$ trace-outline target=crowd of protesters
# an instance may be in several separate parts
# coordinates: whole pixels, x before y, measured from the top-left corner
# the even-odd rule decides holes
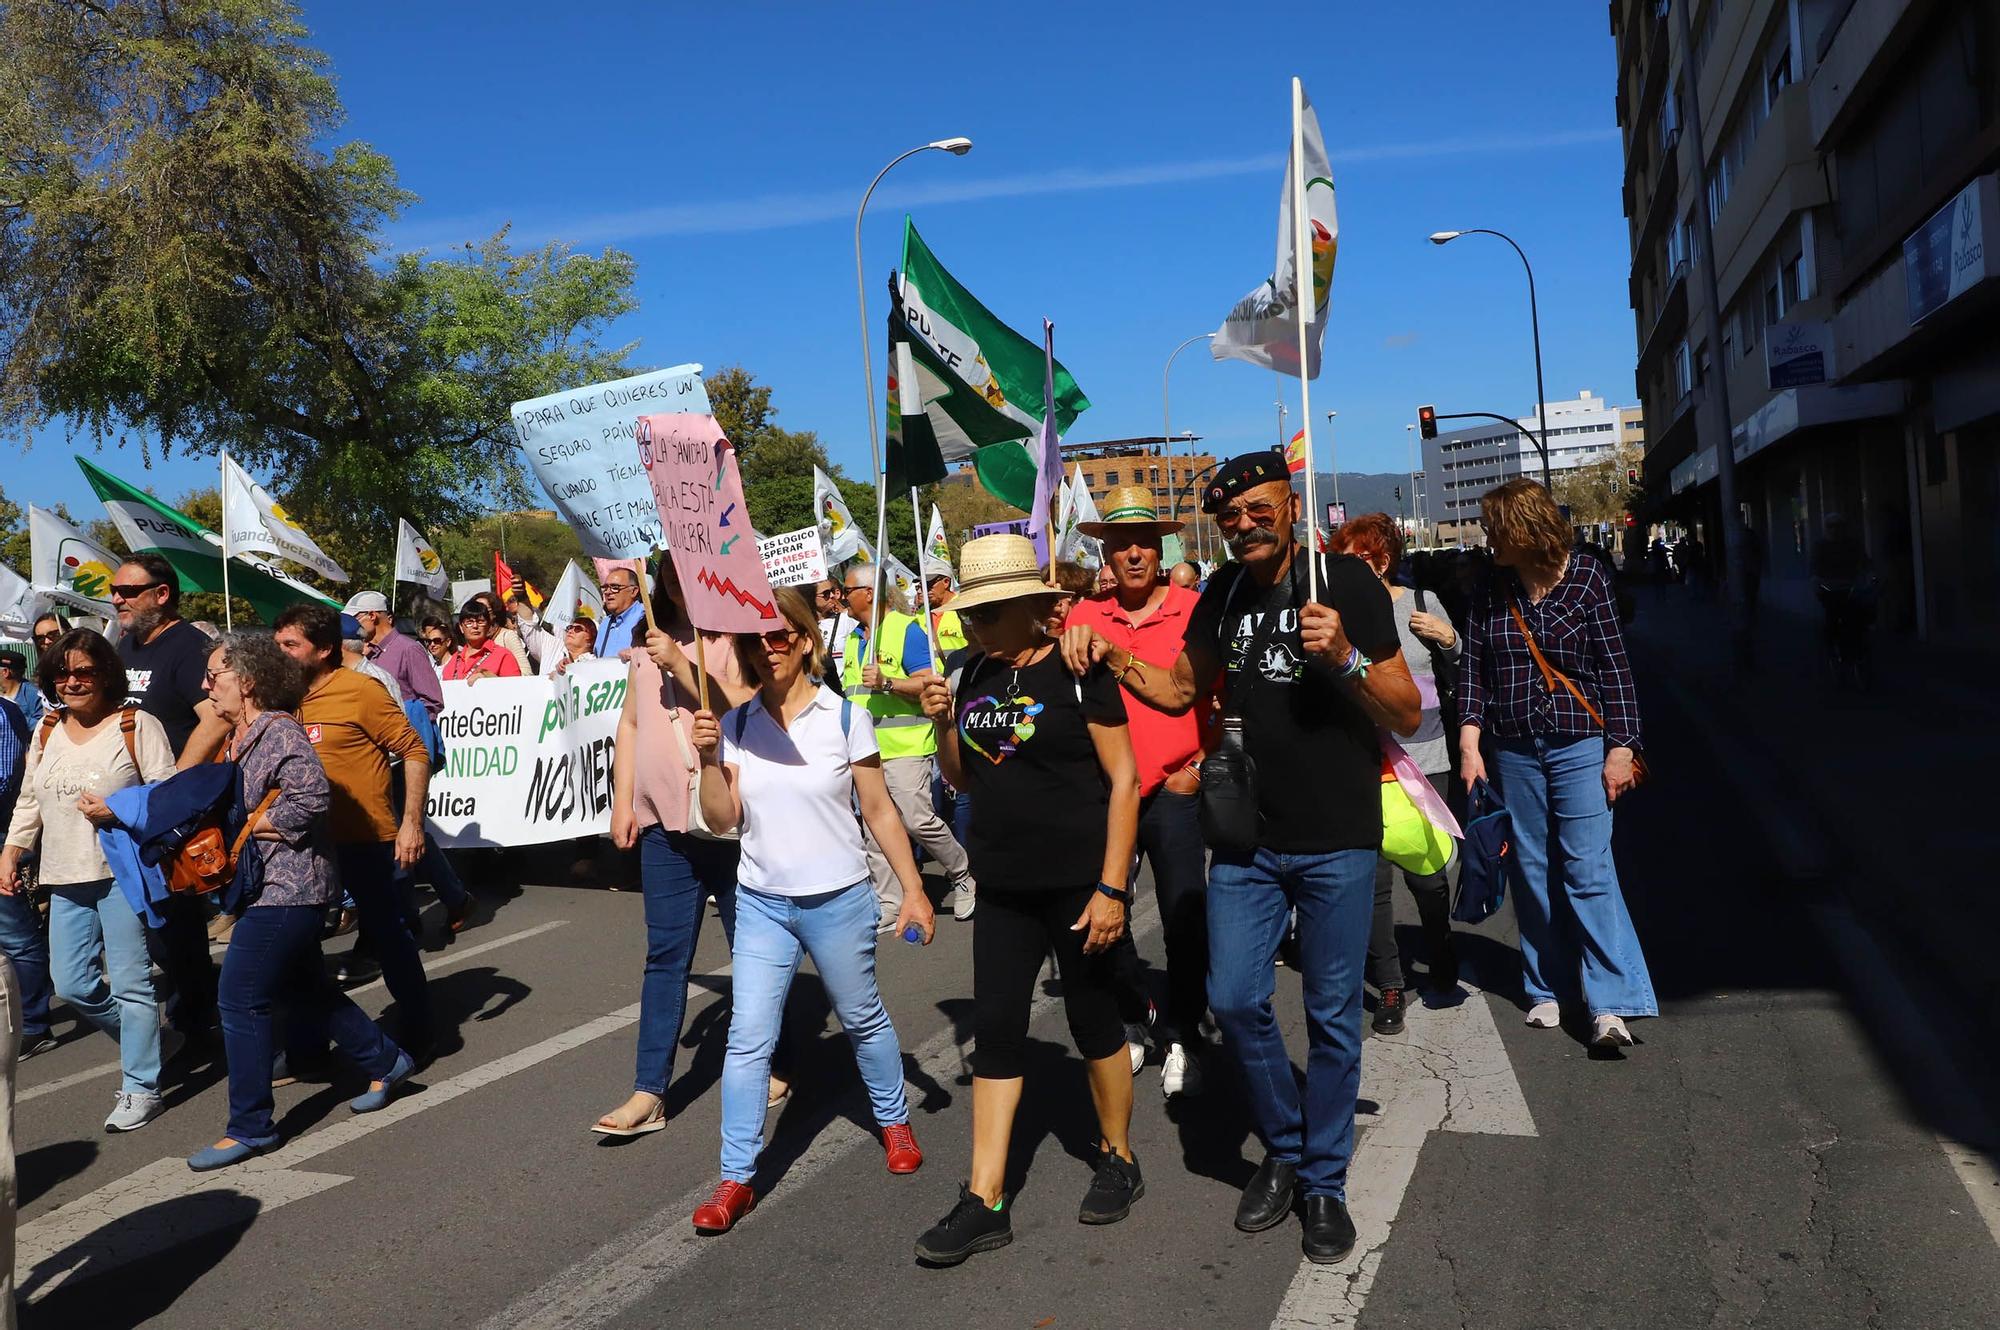
[[[559,674],[587,660],[622,660],[629,676],[614,749],[611,843],[636,857],[646,941],[632,1091],[591,1128],[621,1138],[663,1129],[699,929],[712,902],[732,950],[732,1003],[721,1087],[720,1184],[691,1218],[701,1233],[726,1233],[751,1209],[767,1111],[791,1093],[783,1013],[800,960],[810,957],[853,1048],[891,1174],[920,1169],[896,1028],[875,976],[882,938],[929,944],[936,926],[916,856],[938,865],[953,915],[972,929],[972,1161],[950,1210],[915,1243],[919,1260],[949,1265],[1012,1241],[1009,1146],[1030,1083],[1024,1055],[1036,978],[1052,959],[1097,1124],[1095,1158],[1077,1217],[1087,1225],[1123,1221],[1146,1191],[1131,1128],[1135,1080],[1157,1050],[1164,1095],[1240,1094],[1265,1151],[1233,1215],[1239,1229],[1261,1232],[1300,1213],[1305,1255],[1338,1262],[1356,1242],[1345,1202],[1368,999],[1378,1035],[1403,1030],[1413,973],[1395,942],[1394,869],[1383,855],[1383,787],[1401,754],[1451,807],[1488,781],[1510,810],[1528,1024],[1586,1023],[1593,1043],[1619,1047],[1657,1006],[1611,853],[1612,804],[1643,777],[1642,738],[1611,568],[1571,536],[1545,490],[1514,480],[1482,500],[1492,558],[1404,552],[1401,527],[1382,513],[1346,522],[1322,553],[1299,543],[1300,506],[1281,455],[1254,452],[1220,465],[1202,493],[1232,558],[1214,571],[1164,561],[1175,532],[1143,487],[1114,490],[1083,534],[1101,543],[1100,569],[1043,563],[1026,537],[969,540],[954,569],[926,559],[927,610],[881,603],[878,569],[859,563],[810,588],[779,590],[776,626],[737,637],[698,630],[665,558],[648,589],[633,566],[608,569],[601,613],[548,626],[525,596],[478,595],[403,632],[381,593],[289,608],[266,630],[214,636],[180,617],[180,579],[158,554],[133,555],[111,583],[119,641],[49,616],[33,627],[38,663],[0,649],[0,953],[22,1058],[47,1051],[52,997],[119,1043],[122,1076],[104,1130],[138,1131],[162,1111],[167,1066],[202,1057],[227,1066],[225,1133],[187,1164],[221,1169],[279,1146],[273,1086],[352,1075],[354,1113],[380,1110],[439,1049],[411,888],[429,881],[456,931],[474,900],[423,826],[445,683]],[[1421,988],[1449,994],[1460,980],[1450,918],[1454,869],[1401,873],[1421,921]],[[198,815],[212,818],[235,859],[233,872],[192,892],[141,848]],[[1156,1002],[1129,925],[1141,863],[1161,920],[1164,984]],[[1278,1025],[1275,967],[1299,969],[1308,1043],[1302,1081]],[[380,973],[393,1017],[371,1021],[341,985]],[[353,952],[330,966],[323,940],[352,928]]]

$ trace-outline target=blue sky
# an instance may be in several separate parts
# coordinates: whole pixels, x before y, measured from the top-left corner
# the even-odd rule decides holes
[[[304,17],[333,63],[350,120],[342,132],[385,150],[420,200],[389,232],[395,247],[444,249],[512,222],[517,241],[618,247],[637,257],[639,309],[613,331],[643,365],[742,363],[773,388],[783,426],[816,429],[852,475],[868,469],[852,251],[852,211],[873,172],[906,147],[960,133],[976,141],[966,158],[927,152],[901,165],[875,194],[865,234],[871,336],[880,339],[884,287],[907,208],[941,260],[1000,316],[1031,334],[1044,314],[1056,321],[1056,350],[1094,402],[1069,436],[1075,441],[1159,432],[1163,362],[1180,339],[1215,328],[1229,305],[1271,270],[1292,74],[1303,77],[1333,158],[1341,234],[1324,371],[1311,387],[1317,425],[1332,408],[1341,470],[1401,471],[1413,409],[1530,411],[1534,389],[1523,272],[1501,241],[1472,236],[1440,249],[1424,241],[1434,229],[1483,226],[1509,231],[1537,263],[1548,393],[1559,399],[1586,387],[1620,403],[1634,401],[1620,151],[1613,115],[1614,52],[1602,5],[1590,3],[1036,5],[664,4],[397,3],[307,0]],[[1281,395],[1297,428],[1298,384],[1238,362],[1213,362],[1196,345],[1174,366],[1173,422],[1224,454],[1272,442]],[[96,511],[63,443],[51,436],[32,449],[36,485],[9,478],[9,495]],[[174,495],[212,476],[209,461],[157,461],[146,474],[135,451],[108,456],[111,468]]]

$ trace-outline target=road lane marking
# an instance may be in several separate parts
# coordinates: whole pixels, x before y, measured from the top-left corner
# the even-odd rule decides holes
[[[1937,1140],[1952,1168],[1969,1193],[1975,1210],[1986,1225],[1996,1244],[2000,1244],[2000,1174],[1984,1154],[1975,1148],[1939,1134]]]
[[[568,920],[553,920],[462,950],[455,949],[425,966],[426,977],[451,969],[464,962],[504,946],[546,933],[566,925]],[[110,1061],[22,1090],[16,1096],[17,1105],[120,1071],[119,1061]],[[345,991],[351,999],[386,986],[384,981],[379,980]]]
[[[1404,1037],[1367,1039],[1364,1045],[1361,1094],[1378,1105],[1376,1113],[1357,1116],[1357,1144],[1350,1170],[1348,1206],[1359,1236],[1353,1253],[1337,1265],[1319,1265],[1303,1258],[1272,1325],[1272,1330],[1350,1330],[1358,1323],[1425,1140],[1434,1131],[1532,1137],[1538,1133],[1484,994],[1474,989],[1463,1003],[1445,1008],[1417,1007],[1409,1012]]]
[[[480,1330],[582,1330],[612,1321],[662,1284],[676,1278],[714,1245],[693,1232],[689,1216],[712,1193],[712,1182],[693,1190],[561,1271],[481,1323]],[[874,1133],[839,1115],[821,1128],[815,1138],[784,1171],[782,1185],[768,1197],[761,1197],[750,1221],[806,1191],[806,1184],[860,1147],[880,1145]],[[914,1059],[923,1077],[940,1082],[960,1074],[965,1053],[949,1024],[906,1055]],[[1039,982],[1029,1018],[1032,1025],[1061,1005],[1061,997],[1047,994]],[[1158,931],[1159,915],[1156,910],[1135,914],[1132,929],[1135,943]]]
[[[241,1207],[220,1206],[176,1218],[170,1228],[143,1212],[165,1202],[194,1197],[233,1194],[258,1201],[262,1213],[352,1180],[344,1175],[304,1172],[296,1166],[637,1023],[641,1004],[635,1003],[396,1099],[377,1113],[359,1115],[298,1137],[272,1153],[216,1173],[196,1174],[179,1158],[161,1159],[20,1227],[16,1257],[25,1301],[38,1301],[82,1268],[91,1278],[243,1220]],[[712,993],[731,968],[693,976],[688,989],[689,1002]]]

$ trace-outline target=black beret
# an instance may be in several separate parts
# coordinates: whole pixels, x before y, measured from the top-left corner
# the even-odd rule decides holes
[[[1290,473],[1283,453],[1274,448],[1240,455],[1221,463],[1203,491],[1202,511],[1212,514],[1218,511],[1227,500],[1247,490],[1278,480],[1289,481]]]

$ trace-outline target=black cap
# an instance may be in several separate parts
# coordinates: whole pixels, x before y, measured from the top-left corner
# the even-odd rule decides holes
[[[1212,514],[1218,511],[1227,500],[1244,491],[1278,480],[1289,481],[1290,473],[1283,453],[1274,449],[1269,449],[1237,456],[1221,463],[1203,491],[1202,511]]]
[[[19,670],[25,670],[27,662],[24,654],[13,650],[0,650],[0,665],[10,665]]]

